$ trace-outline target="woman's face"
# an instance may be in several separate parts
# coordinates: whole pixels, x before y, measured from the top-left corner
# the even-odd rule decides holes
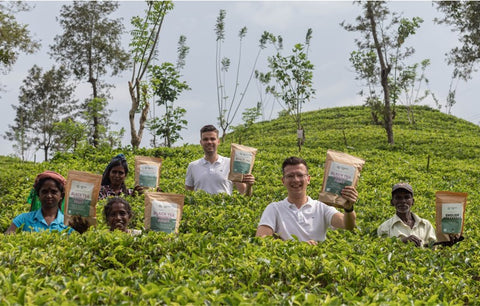
[[[39,190],[39,194],[38,195],[43,208],[47,208],[58,207],[58,205],[62,199],[63,197],[62,193],[58,187],[55,181],[51,179],[46,179],[43,184]]]
[[[114,167],[110,170],[109,177],[111,185],[114,186],[118,187],[123,184],[126,176],[125,170],[123,166],[119,165]]]
[[[117,202],[112,205],[111,211],[107,217],[107,223],[110,228],[111,232],[112,231],[116,229],[126,232],[131,216],[128,212],[124,204],[122,203]]]

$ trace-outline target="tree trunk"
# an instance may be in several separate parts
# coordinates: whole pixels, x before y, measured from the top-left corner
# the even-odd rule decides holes
[[[393,131],[393,122],[392,113],[390,105],[390,101],[388,83],[388,77],[385,77],[385,82],[383,79],[383,74],[385,73],[382,73],[382,86],[384,90],[384,125],[387,135],[387,139],[388,143],[392,145],[394,144]]]
[[[394,144],[393,131],[393,121],[391,108],[390,101],[390,96],[388,82],[388,76],[391,70],[391,66],[386,64],[385,59],[382,52],[382,47],[378,39],[378,35],[376,30],[376,23],[372,6],[373,5],[371,2],[367,2],[367,15],[370,21],[372,31],[372,35],[377,53],[379,60],[381,68],[381,83],[384,93],[384,127],[386,131],[387,135],[387,140],[389,144]]]
[[[132,106],[129,112],[129,118],[131,134],[131,144],[133,148],[138,148],[141,142],[149,109],[149,103],[146,98],[145,99],[141,114],[139,120],[139,128],[137,133],[135,125],[135,116],[140,104],[140,99],[143,97],[146,97],[146,88],[142,91],[140,87],[140,83],[138,79],[137,79],[134,86],[130,80],[128,83]]]
[[[98,147],[99,141],[99,116],[97,111],[93,111],[93,145],[95,148]],[[92,86],[93,92],[93,99],[98,98],[97,84],[97,80],[91,76],[88,82],[90,82]]]

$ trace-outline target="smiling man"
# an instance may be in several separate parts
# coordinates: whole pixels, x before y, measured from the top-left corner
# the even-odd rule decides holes
[[[377,230],[378,236],[399,237],[404,243],[413,242],[418,247],[427,245],[436,240],[435,230],[429,221],[421,218],[411,212],[411,208],[414,204],[413,189],[411,185],[407,183],[397,183],[392,188],[392,194],[391,205],[395,207],[396,211],[395,216],[381,224]]]
[[[188,165],[185,183],[185,190],[203,190],[208,193],[212,194],[225,193],[231,195],[233,190],[234,185],[241,194],[251,195],[252,189],[255,179],[253,175],[249,174],[244,175],[243,181],[234,183],[227,178],[230,170],[230,159],[219,155],[217,151],[220,141],[218,136],[219,132],[213,125],[207,125],[201,128],[200,133],[201,138],[200,143],[204,152],[204,157],[192,162]]]
[[[348,207],[343,214],[333,207],[327,205],[322,202],[311,199],[307,194],[307,187],[310,182],[310,177],[308,173],[308,167],[306,163],[303,159],[296,157],[289,157],[283,162],[282,167],[283,175],[282,182],[287,190],[288,194],[287,198],[279,202],[270,203],[266,208],[263,213],[257,229],[256,236],[261,237],[271,236],[275,234],[279,235],[281,239],[286,240],[291,239],[294,234],[299,240],[315,245],[320,241],[324,241],[326,237],[326,232],[328,228],[339,228],[351,230],[355,228],[356,215],[353,208],[354,203],[357,201],[358,194],[356,190],[353,186],[347,186],[342,191],[342,195],[347,201]]]

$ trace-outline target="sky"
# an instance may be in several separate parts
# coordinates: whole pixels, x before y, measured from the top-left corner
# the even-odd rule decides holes
[[[215,72],[215,54],[216,38],[214,29],[219,10],[226,9],[225,30],[226,36],[223,45],[223,55],[229,57],[234,64],[238,58],[238,31],[246,25],[248,31],[243,43],[241,68],[239,81],[241,89],[245,86],[252,69],[261,34],[266,30],[284,38],[284,55],[289,55],[295,43],[303,43],[307,29],[312,28],[313,34],[309,51],[309,58],[315,67],[313,74],[316,96],[304,105],[304,111],[317,110],[340,106],[363,105],[363,99],[357,94],[363,87],[363,83],[355,79],[356,75],[348,59],[351,52],[357,49],[353,40],[359,37],[358,33],[348,32],[340,26],[340,22],[354,23],[354,19],[361,13],[361,8],[350,1],[177,1],[173,10],[166,16],[160,39],[158,64],[166,61],[175,63],[177,43],[180,35],[185,35],[190,49],[182,75],[192,90],[181,94],[175,105],[186,108],[187,129],[180,131],[183,139],[175,144],[199,143],[199,129],[206,124],[218,125],[218,118]],[[42,48],[33,55],[20,55],[17,62],[8,74],[0,76],[4,91],[0,93],[0,133],[2,137],[14,122],[15,113],[11,106],[18,103],[19,89],[29,70],[35,64],[48,71],[55,63],[47,54],[55,36],[63,32],[56,18],[62,6],[71,3],[67,1],[36,1],[31,3],[34,7],[31,11],[19,13],[16,17],[19,22],[27,25],[35,39],[41,42]],[[442,16],[429,1],[393,1],[388,3],[391,10],[410,18],[420,16],[424,21],[417,34],[407,40],[406,44],[415,48],[416,52],[410,61],[417,62],[428,58],[432,62],[425,74],[430,82],[430,89],[444,106],[448,92],[453,68],[446,63],[445,53],[459,44],[457,35],[448,26],[435,24],[432,19]],[[111,91],[112,98],[109,102],[109,108],[113,110],[112,120],[118,123],[111,128],[118,130],[122,127],[126,128],[123,144],[130,144],[128,115],[130,101],[127,83],[131,77],[131,71],[127,70],[118,76],[105,78],[114,86]],[[476,100],[480,94],[480,73],[475,73],[471,81],[457,83],[457,103],[451,110],[452,115],[480,124],[480,107]],[[112,17],[123,18],[125,33],[122,37],[122,44],[127,51],[130,40],[130,19],[134,16],[143,16],[146,5],[143,1],[121,1],[119,9]],[[255,106],[259,100],[261,90],[253,79],[246,93],[239,113],[232,124],[237,125],[242,123],[241,113],[244,109]],[[269,98],[262,116],[263,120],[274,119],[282,108]],[[267,58],[275,53],[271,47],[262,51],[256,69],[264,72],[268,71]],[[90,84],[84,82],[77,85],[76,96],[81,102],[91,94]],[[10,155],[15,154],[10,141],[0,137],[0,155]],[[31,160],[43,160],[43,151],[30,151],[26,157]],[[229,95],[233,94],[234,74],[228,74],[226,85]],[[150,147],[149,131],[145,131],[141,147]],[[429,99],[421,103],[435,107],[433,100]],[[161,110],[157,107],[156,114]]]

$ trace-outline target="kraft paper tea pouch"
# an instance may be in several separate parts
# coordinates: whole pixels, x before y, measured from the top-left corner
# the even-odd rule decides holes
[[[177,233],[182,215],[184,202],[184,195],[158,192],[147,192],[145,195],[145,210],[144,217],[145,229],[150,229],[154,231],[160,231],[168,233]]]
[[[450,241],[449,235],[456,235],[461,236],[463,232],[464,218],[467,198],[468,194],[466,193],[443,191],[437,191],[435,195],[436,199],[436,234],[438,242]]]
[[[254,164],[254,163],[257,150],[258,149],[233,143],[231,144],[230,165],[230,171],[228,177],[229,180],[236,182],[242,182],[244,174],[251,174]]]
[[[162,160],[161,158],[142,156],[135,156],[135,185],[137,186],[139,185],[143,187],[153,188],[155,189],[158,187],[159,183]]]
[[[96,205],[98,198],[101,185],[102,176],[100,175],[79,171],[69,171],[68,173],[65,191],[65,208],[64,223],[69,225],[69,222],[73,216],[80,216],[86,219],[89,226],[96,226]]]
[[[323,182],[322,189],[319,195],[319,200],[331,206],[343,208],[346,203],[346,199],[341,196],[341,191],[346,186],[352,186],[356,187],[360,176],[360,173],[365,162],[364,160],[346,153],[334,151],[335,150],[327,150],[327,155],[325,165],[324,179]]]

